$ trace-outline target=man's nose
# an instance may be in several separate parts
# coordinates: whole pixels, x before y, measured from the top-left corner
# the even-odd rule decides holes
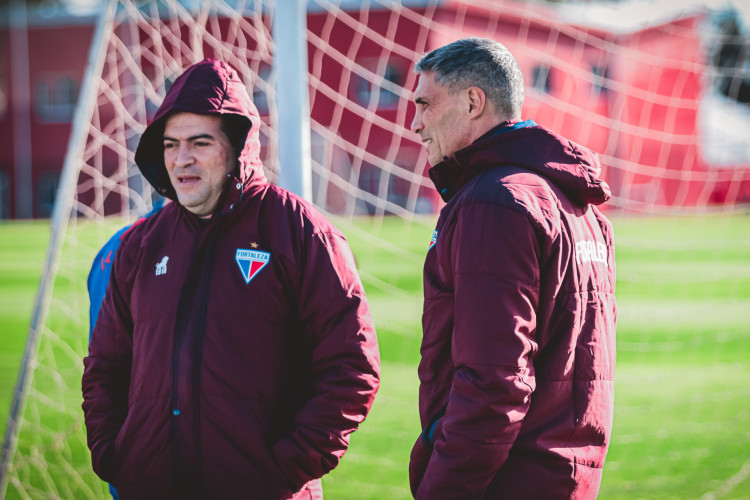
[[[413,120],[411,124],[411,130],[416,133],[419,134],[423,128],[421,113],[417,111],[414,116]]]
[[[194,157],[192,152],[192,148],[187,144],[180,144],[175,162],[177,167],[183,167],[188,166],[194,162]]]

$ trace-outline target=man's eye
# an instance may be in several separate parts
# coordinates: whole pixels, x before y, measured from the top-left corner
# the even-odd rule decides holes
[[[175,147],[176,145],[173,143],[165,143],[164,146],[165,149],[171,149]]]
[[[203,141],[199,141],[194,143],[195,146],[202,147],[208,146],[211,144],[208,142]]]

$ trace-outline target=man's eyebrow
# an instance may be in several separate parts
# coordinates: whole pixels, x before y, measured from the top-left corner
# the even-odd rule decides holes
[[[188,137],[187,140],[191,142],[196,140],[203,139],[208,139],[213,140],[216,138],[210,134],[206,133],[203,134],[200,134]],[[179,140],[165,135],[163,138],[164,141],[168,141],[179,142]]]

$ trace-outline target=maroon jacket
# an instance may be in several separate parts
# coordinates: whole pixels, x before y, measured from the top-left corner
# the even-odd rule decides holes
[[[368,412],[379,384],[379,353],[368,305],[351,253],[343,235],[307,202],[266,182],[258,156],[258,116],[241,81],[231,68],[214,61],[203,61],[175,81],[156,117],[142,137],[135,159],[147,178],[168,197],[176,199],[164,169],[161,139],[165,115],[174,110],[236,115],[245,138],[237,172],[212,219],[201,221],[175,201],[128,232],[117,254],[111,279],[84,363],[83,405],[94,471],[115,486],[121,498],[288,498],[335,467],[349,445],[349,437]]]
[[[410,470],[412,489],[417,499],[509,499],[596,498],[612,426],[615,353],[615,265],[612,227],[595,206],[610,198],[609,187],[597,177],[601,167],[595,154],[532,123],[530,127],[514,129],[506,122],[429,171],[431,177],[447,204],[442,210],[424,268],[424,309],[419,411],[424,430],[413,449]]]

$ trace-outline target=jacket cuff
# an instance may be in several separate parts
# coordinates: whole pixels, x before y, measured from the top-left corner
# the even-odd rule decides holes
[[[316,475],[311,471],[307,471],[310,467],[309,461],[314,459],[308,455],[304,457],[308,463],[303,463],[298,459],[295,460],[295,455],[298,455],[295,444],[288,438],[284,438],[274,444],[272,450],[272,457],[275,463],[279,477],[291,490],[297,492],[307,483],[311,480],[318,478],[324,474]]]

